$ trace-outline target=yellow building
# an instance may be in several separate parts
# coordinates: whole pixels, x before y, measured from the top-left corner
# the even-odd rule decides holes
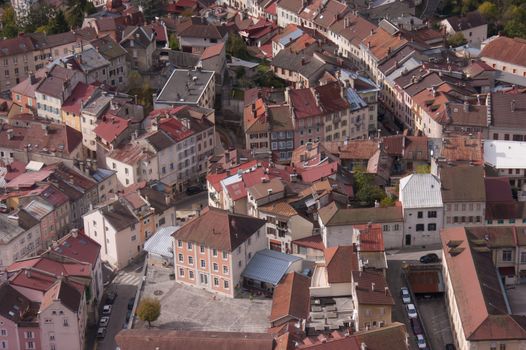
[[[81,123],[80,116],[82,108],[85,104],[95,92],[98,88],[94,85],[90,85],[80,82],[73,90],[70,96],[64,103],[62,106],[61,114],[62,122],[67,125],[81,132]]]

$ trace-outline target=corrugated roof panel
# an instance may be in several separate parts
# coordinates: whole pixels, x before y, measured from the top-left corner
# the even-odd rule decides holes
[[[440,181],[433,175],[429,174],[412,174],[401,179],[400,181],[401,201],[404,208],[434,208],[443,206]]]
[[[289,43],[294,41],[303,35],[303,31],[300,29],[296,29],[296,30],[286,35],[279,39],[279,43],[285,46],[287,46]]]
[[[288,271],[291,264],[296,261],[301,260],[299,257],[275,251],[269,249],[265,249],[257,252],[246,267],[242,275],[246,278],[273,284],[273,285],[277,285],[282,278]]]
[[[149,253],[159,255],[163,257],[173,258],[173,240],[172,235],[180,226],[169,226],[160,229],[151,237],[145,242],[144,246],[144,250]]]

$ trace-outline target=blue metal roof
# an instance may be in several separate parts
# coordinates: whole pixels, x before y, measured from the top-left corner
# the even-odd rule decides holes
[[[158,255],[164,257],[173,258],[173,239],[171,235],[180,227],[176,226],[169,226],[160,229],[151,237],[145,242],[144,246],[144,250],[152,254]]]
[[[290,42],[294,41],[303,35],[303,31],[300,29],[296,29],[296,30],[286,35],[279,39],[279,43],[285,46],[287,46]]]
[[[359,95],[355,90],[351,88],[347,88],[346,91],[346,97],[348,101],[351,106],[351,110],[353,111],[359,109],[364,108],[368,105],[367,104]]]
[[[257,252],[250,261],[242,274],[243,277],[252,279],[258,281],[269,283],[277,285],[282,278],[287,272],[292,263],[302,259],[299,257],[291,255],[268,249],[265,249]]]
[[[97,183],[99,183],[106,179],[115,173],[114,171],[102,168],[98,168],[92,175],[92,176]]]

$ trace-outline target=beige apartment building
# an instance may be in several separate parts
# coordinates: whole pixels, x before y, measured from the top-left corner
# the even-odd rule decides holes
[[[265,221],[244,215],[234,214],[219,209],[211,208],[204,213],[189,222],[174,233],[174,261],[176,281],[195,287],[200,288],[229,297],[234,297],[241,285],[241,274],[255,253],[266,248],[267,240],[265,233]]]

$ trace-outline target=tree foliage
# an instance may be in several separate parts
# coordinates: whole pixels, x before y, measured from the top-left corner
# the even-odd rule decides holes
[[[161,310],[159,309],[161,308],[159,300],[152,298],[143,298],[140,303],[137,309],[137,316],[143,321],[148,322],[148,326],[151,327],[151,322],[155,321],[159,318]]]
[[[417,174],[429,174],[431,171],[431,169],[429,165],[420,165],[415,168]]]
[[[169,39],[169,45],[170,49],[179,51],[180,50],[180,46],[179,41],[176,35],[177,34],[170,34]]]
[[[226,53],[231,56],[245,60],[248,60],[252,58],[248,52],[247,46],[245,42],[238,33],[229,33],[226,45]]]
[[[2,37],[13,38],[11,37],[16,37],[18,34],[18,27],[16,21],[16,15],[14,9],[10,6],[8,5],[4,7],[4,14],[2,20]]]
[[[454,47],[458,47],[463,45],[467,42],[465,38],[461,32],[458,32],[454,34],[449,36],[447,39],[447,41],[448,45]]]
[[[66,18],[68,23],[71,28],[78,28],[82,26],[83,20],[86,16],[96,12],[96,9],[92,2],[85,0],[68,0],[67,5],[66,14]]]
[[[135,71],[130,71],[128,78],[128,87],[129,89],[128,94],[133,96],[137,95],[137,99],[139,104],[143,105],[146,114],[150,112],[153,107],[153,95],[152,95],[154,91],[150,84],[148,80],[144,79],[139,72]]]
[[[376,201],[381,202],[386,196],[384,190],[374,183],[374,175],[367,173],[362,169],[355,169],[353,173],[354,174],[355,186],[356,191],[355,198],[360,202],[368,206],[374,205]]]
[[[58,10],[55,15],[49,22],[47,26],[47,34],[55,34],[62,33],[66,32],[70,30],[70,28],[65,16],[64,12],[62,10]]]

